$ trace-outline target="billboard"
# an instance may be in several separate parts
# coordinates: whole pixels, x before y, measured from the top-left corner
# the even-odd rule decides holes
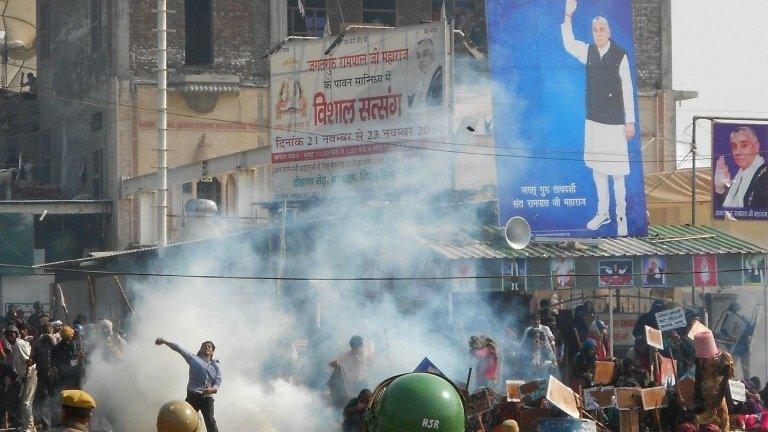
[[[723,123],[715,122],[712,128],[712,198],[713,218],[718,219],[768,220],[768,166],[765,161],[768,155],[768,124]]]
[[[407,189],[420,184],[448,187],[450,176],[447,167],[435,168],[436,152],[421,149],[445,144],[448,131],[449,68],[446,23],[442,21],[407,27],[351,32],[339,40],[333,37],[310,40],[288,41],[270,57],[271,83],[270,107],[273,185],[276,199],[298,199],[387,191],[397,188]]]
[[[487,3],[491,78],[493,82],[494,142],[496,151],[500,224],[514,216],[521,216],[528,220],[535,235],[561,237],[592,237],[635,236],[648,234],[640,144],[640,128],[637,113],[631,0],[580,0],[504,0]]]

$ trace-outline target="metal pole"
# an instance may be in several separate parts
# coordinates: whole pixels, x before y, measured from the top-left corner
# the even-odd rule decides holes
[[[691,148],[692,158],[691,181],[691,194],[692,198],[691,205],[691,225],[696,226],[696,177],[696,160],[697,156],[696,133],[696,124],[699,117],[693,116],[692,133],[692,137]],[[694,303],[695,306],[695,300]]]
[[[157,155],[158,167],[158,245],[163,248],[167,243],[167,116],[167,46],[166,42],[167,30],[167,0],[157,0],[157,22],[158,26],[157,33],[158,38],[157,57],[157,89],[158,95],[157,99],[158,109],[157,119],[158,141]]]
[[[764,376],[764,380],[768,380],[768,315],[765,311],[768,311],[768,279],[763,286],[764,290],[763,295],[764,295],[763,304],[764,310],[763,316],[764,326],[764,341],[765,353],[764,357],[766,360],[766,375]],[[764,268],[763,272],[764,276],[767,272]]]
[[[280,236],[280,245],[278,261],[277,277],[275,281],[275,298],[276,306],[280,305],[281,292],[282,288],[282,279],[284,275],[286,250],[286,228],[287,206],[287,201],[283,201]]]
[[[609,299],[608,304],[609,302],[609,350],[612,356],[614,352],[614,321],[613,317],[614,313],[613,303],[613,287],[609,287]]]

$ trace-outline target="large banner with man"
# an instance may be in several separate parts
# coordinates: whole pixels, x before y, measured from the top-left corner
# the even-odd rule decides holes
[[[491,74],[493,82],[494,130],[497,164],[498,192],[501,224],[514,216],[521,216],[528,220],[536,236],[592,237],[636,236],[648,233],[641,157],[634,71],[631,0],[501,0],[487,3]]]
[[[271,121],[272,169],[275,198],[289,200],[310,197],[338,196],[352,193],[387,192],[398,188],[407,189],[419,185],[448,186],[449,172],[447,167],[436,164],[440,153],[423,148],[439,148],[445,144],[447,133],[447,111],[449,74],[446,25],[443,21],[409,27],[351,32],[339,40],[333,37],[313,40],[289,41],[271,56]]]
[[[717,219],[768,220],[768,166],[765,161],[768,156],[768,124],[755,124],[714,122],[712,130],[712,199],[713,217]]]

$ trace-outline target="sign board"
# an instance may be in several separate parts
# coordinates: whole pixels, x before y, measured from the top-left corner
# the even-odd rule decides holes
[[[694,340],[696,334],[700,333],[700,332],[709,330],[705,325],[698,321],[695,321],[692,327],[687,336],[689,339]]]
[[[729,380],[729,389],[732,400],[740,402],[746,402],[746,389],[745,384],[740,381],[734,380]]]
[[[495,85],[493,94],[494,142],[496,153],[499,214],[501,226],[512,216],[522,216],[530,223],[534,236],[589,237],[639,236],[648,233],[640,142],[640,124],[637,114],[632,9],[631,1],[599,0],[579,1],[571,16],[564,18],[563,0],[506,0],[486,2],[491,78]],[[617,67],[608,80],[594,79],[598,71],[587,61],[595,45],[592,33],[592,20],[597,16],[605,17],[610,27],[612,55],[628,67],[620,74]],[[610,186],[609,177],[621,180],[627,193],[616,195]],[[625,210],[625,218],[614,217],[616,209]],[[627,141],[627,127],[635,130]],[[616,205],[617,196],[623,202]]]
[[[620,388],[616,388],[616,393],[617,405],[619,409],[631,409],[642,408],[641,395],[641,388],[637,387],[624,387]]]
[[[647,344],[651,346],[659,349],[663,349],[663,339],[661,331],[646,325],[645,328],[645,332]]]
[[[717,342],[726,346],[731,350],[736,343],[741,339],[741,337],[747,329],[747,323],[737,314],[727,310],[722,313],[722,314],[713,331],[713,335]]]
[[[643,409],[647,410],[659,408],[666,407],[668,403],[666,387],[654,387],[652,388],[646,388],[641,390],[641,398]]]
[[[368,29],[347,34],[327,53],[336,38],[288,41],[270,57],[272,174],[275,200],[291,200],[312,197],[342,196],[357,193],[381,193],[428,188],[443,189],[448,187],[450,176],[447,149],[450,70],[447,25],[444,20],[420,25],[385,29]]]
[[[768,169],[764,164],[768,157],[766,145],[768,141],[768,124],[714,122],[712,126],[712,198],[713,219],[748,220],[768,220],[768,195],[765,191],[768,180]],[[753,149],[745,149],[751,142],[755,143]]]
[[[520,386],[524,384],[524,381],[520,380],[506,380],[506,384],[507,400],[509,402],[521,402]]]
[[[660,353],[656,353],[657,364],[659,365],[659,371],[654,378],[657,384],[658,385],[666,388],[675,384],[676,380],[676,376],[675,372],[677,363],[673,359],[662,356]]]
[[[540,379],[523,384],[519,388],[522,400],[525,405],[533,406],[546,396],[548,384],[546,379]]]
[[[686,327],[687,323],[685,316],[685,312],[681,306],[676,308],[670,309],[658,312],[655,314],[657,323],[661,331],[667,331]]]
[[[595,387],[583,389],[584,397],[584,405],[587,410],[592,410],[606,408],[617,408],[616,391],[614,387]]]
[[[593,380],[595,384],[609,384],[613,380],[614,372],[614,363],[611,361],[596,361],[595,365],[594,378]]]
[[[573,418],[580,418],[580,414],[578,402],[578,396],[567,386],[554,377],[550,375],[547,388],[546,399],[556,407]]]

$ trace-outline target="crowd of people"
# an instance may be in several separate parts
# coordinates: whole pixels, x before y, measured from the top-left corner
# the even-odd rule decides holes
[[[598,315],[589,301],[570,310],[554,311],[546,299],[539,304],[519,338],[512,331],[499,349],[490,337],[474,336],[469,340],[470,352],[477,358],[477,385],[497,389],[500,378],[529,382],[553,376],[568,384],[575,393],[582,396],[585,390],[595,387],[666,387],[671,397],[663,423],[680,432],[703,431],[707,432],[728,431],[731,425],[751,430],[768,431],[768,385],[762,388],[759,377],[750,375],[750,348],[753,324],[741,314],[738,303],[732,303],[726,313],[728,318],[739,322],[731,327],[743,329],[736,337],[724,342],[726,329],[718,329],[718,345],[712,332],[701,321],[702,311],[691,308],[684,308],[685,326],[660,332],[663,349],[655,348],[646,338],[646,327],[659,330],[656,314],[674,307],[662,300],[654,300],[649,311],[639,316],[633,329],[634,344],[620,355],[613,353],[609,341],[609,327]],[[735,380],[737,362],[741,363],[742,380],[747,390],[747,402],[734,401],[729,394],[729,380]],[[613,430],[619,430],[618,410],[601,409],[592,414]],[[686,399],[675,383],[686,379],[693,383],[693,394]],[[596,378],[598,361],[611,365],[609,377]],[[646,422],[649,430],[674,430],[660,425],[650,415]],[[665,359],[671,366],[671,372],[663,370]]]
[[[78,316],[70,327],[59,320],[52,320],[37,301],[33,306],[33,312],[27,316],[22,309],[10,304],[5,315],[0,321],[4,329],[4,337],[0,339],[0,377],[2,381],[0,388],[0,429],[14,428],[24,432],[49,429],[61,422],[59,407],[62,391],[80,389],[90,354],[97,352],[107,360],[121,358],[126,344],[124,339],[114,331],[113,323],[104,319],[95,324],[89,324],[84,316]]]

